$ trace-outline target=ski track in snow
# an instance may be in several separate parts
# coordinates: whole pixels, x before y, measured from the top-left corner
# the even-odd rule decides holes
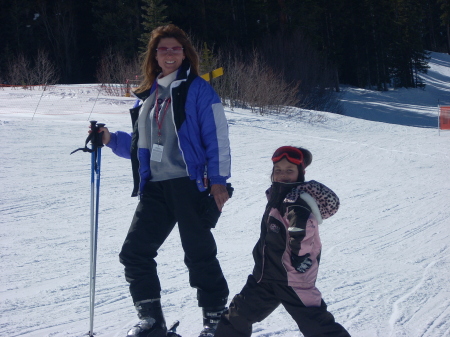
[[[450,55],[433,53],[429,73],[425,76],[426,90],[394,90],[384,93],[347,87],[342,98],[346,116],[322,112],[300,111],[290,116],[261,116],[242,109],[226,109],[230,130],[234,195],[227,204],[214,232],[218,246],[218,257],[230,287],[230,298],[240,291],[253,267],[251,252],[259,236],[260,221],[265,204],[264,191],[270,186],[271,154],[276,147],[287,144],[304,146],[312,151],[314,159],[306,174],[307,178],[322,182],[334,190],[342,200],[339,212],[320,226],[323,250],[317,285],[336,320],[347,328],[353,337],[450,337],[450,290],[448,284],[450,273],[449,201],[450,131],[437,131],[436,101],[450,103]],[[98,119],[113,130],[131,131],[128,110],[134,99],[99,95],[95,85],[52,86],[48,91],[13,89],[0,89],[0,132],[3,142],[0,152],[0,254],[3,270],[0,276],[0,336],[83,336],[89,329],[89,250],[90,154],[80,152],[69,155],[74,149],[84,146],[89,120]],[[132,180],[129,161],[117,157],[106,147],[102,152],[99,231],[94,327],[97,336],[120,337],[137,321],[118,255],[137,203],[136,198],[131,198]],[[197,307],[195,290],[190,288],[176,227],[158,253],[157,261],[163,290],[162,301],[167,324],[180,319],[178,331],[184,337],[196,337],[201,329],[201,310]],[[264,321],[254,325],[253,337],[300,337],[297,326],[281,306]]]

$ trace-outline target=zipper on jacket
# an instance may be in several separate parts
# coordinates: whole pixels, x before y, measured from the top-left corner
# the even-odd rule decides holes
[[[139,179],[138,192],[137,194],[138,200],[141,200],[142,194],[144,192],[141,192],[141,183],[142,181],[141,174],[139,174]],[[138,166],[138,172],[140,172],[140,162],[139,155],[137,156]]]
[[[139,153],[139,144],[138,146],[139,140],[136,144],[137,150],[137,159],[138,165],[139,181],[137,195],[139,201],[143,195],[143,191],[141,191],[141,187],[142,179],[140,172],[140,167],[141,165]],[[151,95],[151,92],[148,97],[144,100],[142,102],[139,113],[136,123],[137,123],[136,130],[137,128],[137,132],[139,132],[139,117],[142,112],[143,114],[143,106],[145,102]],[[150,128],[151,135],[150,135],[152,138],[152,128]],[[157,98],[158,97],[155,97],[155,103]],[[151,112],[152,111],[147,112],[150,114]],[[150,171],[150,166],[149,169]]]
[[[173,98],[173,85],[175,82],[179,82],[179,83],[187,81],[187,77],[186,79],[178,80],[173,81],[170,85],[170,94],[171,100],[170,105],[171,103],[172,120],[174,127],[174,129],[177,139],[178,146],[182,156],[184,162],[186,167],[186,172],[189,177],[190,177],[190,175],[187,163],[185,159],[184,153],[181,147],[180,141],[175,122],[175,118],[174,114],[173,103],[174,99]],[[177,88],[179,86],[178,84]]]
[[[264,244],[262,250],[262,261],[261,272],[261,276],[259,280],[258,279],[258,283],[262,280],[264,275],[265,259],[265,250],[266,246],[265,241],[265,236],[264,238]],[[264,220],[266,231],[266,236],[269,231],[269,230],[268,226],[267,226],[270,215],[270,209],[267,214],[267,217],[265,221]],[[264,217],[266,214],[263,215],[263,216]]]
[[[257,282],[257,283],[261,282],[261,281],[263,278],[264,274],[265,258],[265,250],[266,246],[264,243],[262,251],[262,260],[261,275],[258,281]]]

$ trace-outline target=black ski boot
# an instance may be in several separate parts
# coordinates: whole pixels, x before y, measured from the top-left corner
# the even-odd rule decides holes
[[[214,337],[217,327],[218,324],[220,320],[222,313],[226,311],[226,308],[223,304],[222,306],[212,307],[206,307],[202,308],[203,314],[203,323],[204,327],[199,336],[200,337]]]
[[[135,326],[128,331],[126,337],[165,337],[167,333],[167,329],[161,306],[160,299],[154,299],[141,301],[135,303],[136,310],[138,311],[138,316],[140,320]]]

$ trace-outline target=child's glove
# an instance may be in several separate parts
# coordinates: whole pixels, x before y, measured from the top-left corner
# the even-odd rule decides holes
[[[313,261],[309,258],[310,254],[308,252],[307,254],[302,256],[298,256],[294,254],[291,254],[291,261],[292,265],[297,271],[301,273],[305,273],[311,266]]]

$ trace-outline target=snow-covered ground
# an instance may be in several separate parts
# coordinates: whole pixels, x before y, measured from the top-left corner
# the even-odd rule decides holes
[[[307,171],[307,179],[315,179],[332,188],[341,198],[341,207],[337,214],[320,226],[323,251],[317,284],[336,319],[355,337],[450,337],[450,174],[450,131],[437,131],[437,103],[450,103],[450,55],[433,53],[429,73],[425,76],[426,90],[406,89],[378,92],[347,87],[342,99],[347,116],[305,111],[296,117],[258,116],[246,110],[225,111],[229,121],[233,164],[231,181],[235,189],[214,232],[218,244],[219,259],[233,295],[239,292],[252,268],[251,251],[259,235],[259,224],[265,204],[264,190],[270,185],[271,153],[280,145],[298,145],[310,149],[315,159]],[[0,251],[2,271],[0,275],[0,336],[83,336],[89,329],[90,154],[80,152],[69,155],[72,150],[84,146],[89,120],[95,119],[107,124],[111,130],[131,131],[128,109],[133,103],[131,98],[99,96],[95,85],[59,86],[48,90],[0,89]],[[123,336],[137,318],[117,256],[137,204],[137,198],[131,198],[132,180],[129,162],[114,155],[106,147],[102,152],[102,162],[96,296],[94,330],[97,336]],[[184,337],[196,337],[201,329],[201,312],[196,303],[196,292],[190,287],[176,228],[162,248],[157,259],[163,289],[162,302],[167,322],[182,321],[178,331]],[[253,336],[302,337],[294,322],[282,307],[262,322],[254,325]]]

